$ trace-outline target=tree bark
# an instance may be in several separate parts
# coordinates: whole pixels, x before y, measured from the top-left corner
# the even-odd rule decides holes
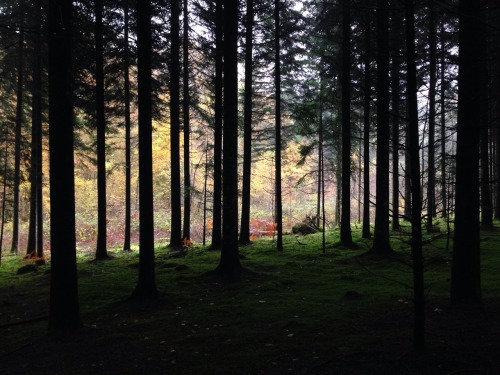
[[[237,53],[238,17],[238,0],[224,2],[224,69],[224,110],[223,161],[224,165],[223,172],[223,230],[221,255],[219,264],[215,272],[228,278],[238,278],[241,272],[238,245],[238,183],[237,179],[238,159],[238,79],[237,66],[238,62]]]
[[[108,259],[107,248],[107,219],[106,180],[106,127],[104,95],[104,58],[103,25],[103,0],[95,0],[95,6],[96,27],[95,31],[96,71],[95,75],[96,83],[95,89],[96,109],[97,147],[97,179],[98,211],[97,245],[96,249],[96,260]]]
[[[351,29],[350,18],[350,5],[348,0],[342,0],[342,53],[341,81],[342,111],[342,197],[341,210],[340,245],[349,248],[353,247],[351,228],[351,146],[351,119],[350,115],[351,105],[350,89],[351,79],[350,67],[351,63],[350,50],[351,46],[350,39]]]
[[[42,162],[41,158],[42,136],[42,106],[41,95],[42,89],[41,72],[41,0],[36,0],[35,8],[36,31],[33,40],[33,54],[32,99],[32,125],[30,179],[30,208],[28,238],[26,254],[43,258],[43,232],[37,227],[43,225],[43,218],[40,218],[42,214],[41,176]],[[42,232],[42,236],[38,235]]]
[[[223,53],[224,49],[223,40],[223,22],[224,18],[222,5],[223,1],[216,1],[216,15],[215,36],[216,40],[215,75],[215,97],[214,110],[215,114],[214,123],[214,146],[213,199],[213,221],[211,249],[220,249],[222,245],[222,187],[222,145],[223,111]]]
[[[461,0],[459,8],[459,51],[458,108],[456,168],[455,219],[455,233],[454,237],[450,295],[452,303],[457,304],[467,303],[478,304],[482,301],[481,290],[480,257],[479,212],[479,121],[481,117],[480,98],[481,84],[477,76],[480,71],[481,41],[480,22],[481,17],[480,3],[474,0]]]
[[[371,31],[370,26],[370,10],[366,9],[366,23],[364,31],[364,41],[365,45],[364,58],[364,82],[363,105],[363,212],[362,235],[363,238],[371,238],[370,223],[370,121],[371,117],[370,112],[371,88],[371,70],[370,66],[371,62],[371,46],[370,35]]]
[[[170,248],[179,249],[182,247],[181,191],[180,186],[180,93],[180,84],[179,80],[180,74],[180,65],[179,61],[180,55],[179,26],[179,19],[180,11],[179,0],[171,0],[171,34],[170,79],[170,115],[171,119],[170,124],[171,160],[171,228]]]
[[[130,251],[131,233],[131,122],[130,99],[130,58],[129,35],[129,7],[128,0],[124,1],[124,7],[123,11],[124,15],[124,93],[124,106],[125,111],[124,115],[125,119],[125,218],[123,251]]]
[[[138,88],[138,109],[139,163],[139,229],[140,233],[139,248],[139,268],[138,281],[133,294],[133,298],[156,298],[158,294],[155,278],[154,235],[153,199],[152,146],[152,86],[151,79],[152,67],[151,0],[142,0],[137,2],[137,18]]]
[[[437,79],[436,72],[436,68],[437,62],[436,57],[437,41],[435,21],[435,13],[433,1],[430,1],[429,14],[429,100],[429,124],[428,147],[428,170],[427,193],[427,216],[426,225],[427,231],[431,231],[433,227],[433,219],[436,215],[435,178],[435,140],[436,106],[436,83]]]
[[[413,0],[406,0],[406,42],[407,64],[407,91],[409,130],[409,151],[411,167],[412,223],[412,236],[411,240],[413,267],[414,316],[414,345],[417,350],[423,350],[425,345],[425,302],[424,291],[425,293],[422,247],[422,238],[421,215],[422,210],[420,176],[419,143],[418,109],[417,98],[417,79],[415,45],[415,26]]]
[[[276,230],[277,234],[276,241],[276,247],[278,251],[283,251],[282,203],[282,185],[281,180],[282,176],[281,159],[281,104],[281,49],[280,45],[281,33],[280,6],[280,0],[274,0],[275,43],[275,114],[275,187],[276,223]]]
[[[447,176],[446,163],[446,114],[445,101],[446,87],[445,72],[446,68],[445,57],[445,41],[444,37],[445,33],[444,25],[442,24],[440,36],[441,40],[440,75],[441,90],[440,94],[441,118],[441,126],[440,130],[441,136],[441,161],[440,165],[441,171],[441,188],[442,212],[442,217],[448,218],[448,200],[446,174]]]
[[[391,121],[392,119],[392,230],[396,231],[400,229],[399,211],[400,201],[399,196],[400,192],[399,181],[399,173],[400,125],[400,68],[401,70],[400,53],[401,18],[397,6],[393,6],[392,35],[393,46],[392,51],[391,84],[392,92],[391,96],[392,112]]]
[[[389,238],[389,147],[390,137],[389,114],[389,59],[388,36],[388,24],[389,20],[387,0],[378,0],[377,3],[377,135],[376,176],[376,194],[377,192],[375,219],[374,242],[370,251],[375,254],[380,255],[387,255],[393,252],[390,245]]]
[[[244,141],[243,164],[242,202],[240,233],[239,243],[244,245],[250,243],[250,208],[251,172],[252,150],[252,122],[253,70],[253,29],[254,19],[253,0],[247,0],[246,22],[245,49],[245,79],[244,114]]]
[[[81,325],[78,295],[76,256],[75,213],[74,164],[73,146],[72,59],[72,0],[54,0],[49,2],[48,9],[48,16],[49,28],[48,32],[49,112],[50,182],[51,270],[49,321],[49,329],[56,331],[72,331],[78,329]]]
[[[490,78],[488,64],[489,55],[488,51],[489,43],[489,37],[484,33],[485,37],[481,42],[481,65],[480,69],[481,95],[480,104],[481,108],[480,113],[481,113],[480,146],[480,200],[481,222],[481,227],[487,230],[493,228],[493,208],[490,184],[490,157],[489,153],[490,139],[490,82]],[[486,27],[482,25],[482,28]]]
[[[184,0],[183,3],[183,111],[184,159],[184,202],[183,233],[182,237],[189,240],[191,237],[190,233],[191,211],[191,188],[190,165],[190,100],[189,77],[189,37],[188,14],[188,0]]]
[[[13,187],[14,191],[13,214],[11,253],[18,253],[19,229],[19,215],[20,193],[20,173],[21,151],[21,139],[22,125],[24,121],[23,105],[24,87],[24,41],[25,37],[24,24],[23,26],[24,20],[22,16],[18,42],[18,59],[17,74],[16,109],[14,151],[14,174]],[[20,12],[24,11],[22,6],[20,6]]]

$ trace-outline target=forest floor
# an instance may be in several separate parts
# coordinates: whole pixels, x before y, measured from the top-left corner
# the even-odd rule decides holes
[[[392,259],[372,259],[360,256],[369,247],[369,241],[357,239],[360,250],[347,250],[332,246],[337,239],[336,232],[329,233],[326,254],[321,254],[320,235],[310,235],[298,239],[287,235],[284,253],[276,253],[271,240],[263,239],[240,249],[245,272],[239,281],[226,284],[208,277],[205,273],[217,266],[219,254],[196,246],[180,258],[164,249],[157,249],[156,275],[161,297],[153,301],[136,301],[128,299],[135,285],[138,259],[137,252],[127,253],[113,251],[114,260],[94,262],[91,254],[80,254],[78,268],[82,328],[74,334],[55,334],[47,331],[50,262],[33,272],[16,274],[24,263],[21,257],[5,256],[0,267],[0,374],[183,374],[500,374],[500,231],[483,233],[482,266],[483,302],[481,306],[451,306],[448,297],[451,255],[444,237],[428,241],[426,256],[427,313],[426,318],[426,350],[414,351],[412,343],[413,317],[410,258],[402,233],[394,233],[393,246],[399,256]]]

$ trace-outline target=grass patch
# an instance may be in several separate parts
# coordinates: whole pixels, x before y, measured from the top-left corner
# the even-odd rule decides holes
[[[412,289],[411,259],[404,232],[394,233],[392,243],[399,256],[393,259],[376,260],[360,257],[371,245],[355,229],[352,236],[359,245],[357,251],[328,246],[326,254],[321,253],[321,233],[304,237],[284,236],[284,252],[277,252],[271,239],[263,239],[240,249],[245,270],[240,281],[226,284],[207,278],[204,274],[218,266],[219,253],[195,246],[182,257],[172,257],[166,248],[158,248],[156,256],[156,278],[161,297],[154,301],[137,301],[128,299],[134,289],[137,276],[138,254],[112,251],[113,259],[103,262],[92,261],[94,256],[79,254],[78,259],[79,289],[83,328],[74,335],[58,336],[47,333],[47,324],[50,262],[33,272],[17,276],[16,270],[24,264],[21,257],[4,257],[0,272],[0,358],[5,374],[87,374],[91,373],[114,374],[250,374],[313,373],[317,374],[360,373],[446,373],[474,368],[485,369],[491,373],[499,367],[491,353],[499,349],[500,323],[491,317],[498,313],[500,255],[497,251],[500,235],[498,231],[483,232],[483,286],[485,303],[482,309],[453,309],[448,302],[451,254],[445,250],[446,238],[437,238],[427,243],[425,252],[427,295],[427,352],[417,353],[412,350]],[[328,232],[327,246],[338,242],[338,232]]]

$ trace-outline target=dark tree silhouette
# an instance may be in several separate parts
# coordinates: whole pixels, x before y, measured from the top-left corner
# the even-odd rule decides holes
[[[376,204],[375,221],[374,240],[371,252],[378,255],[384,255],[391,254],[392,251],[389,240],[389,147],[390,137],[389,114],[389,62],[388,31],[389,17],[387,0],[378,0],[377,3],[377,72],[377,143],[376,166]]]
[[[275,148],[275,203],[276,211],[275,216],[277,237],[276,238],[276,247],[278,251],[283,251],[283,245],[282,201],[281,164],[281,151],[282,147],[281,126],[281,52],[280,43],[281,35],[280,0],[274,0],[274,19],[275,33],[274,37],[275,68]]]
[[[481,66],[481,35],[480,24],[481,20],[480,3],[474,0],[461,0],[459,4],[459,57],[457,137],[456,164],[455,226],[451,281],[451,300],[453,304],[470,303],[476,304],[481,302],[480,249],[479,213],[479,137],[481,110],[480,102],[481,82],[478,76]]]
[[[97,243],[96,254],[96,260],[108,259],[107,248],[107,216],[106,211],[107,207],[106,192],[106,129],[104,89],[104,58],[103,25],[103,0],[96,0],[94,5],[95,17],[95,61],[96,65],[95,82],[96,113],[97,143],[97,169],[98,213]]]
[[[81,326],[78,297],[76,258],[75,213],[74,168],[73,143],[72,62],[72,0],[54,0],[49,2],[48,9],[48,49],[49,95],[49,135],[50,157],[50,211],[51,255],[49,329],[61,331],[74,330]]]
[[[371,11],[367,6],[365,13],[366,21],[364,29],[364,81],[363,104],[363,212],[362,235],[363,238],[371,238],[370,225],[370,112],[371,90],[371,40],[370,36],[371,32],[370,25],[370,17]]]
[[[250,207],[251,173],[252,151],[252,128],[253,74],[253,31],[254,17],[253,0],[247,0],[245,42],[245,81],[244,104],[244,135],[243,172],[242,195],[242,203],[240,232],[240,236],[239,240],[240,244],[250,244]]]
[[[342,57],[341,77],[342,113],[342,198],[340,236],[340,246],[353,247],[351,228],[351,132],[351,119],[350,115],[351,107],[351,95],[350,91],[351,79],[351,75],[350,71],[351,67],[351,33],[350,10],[350,2],[347,0],[342,0],[342,47],[341,51]]]
[[[440,38],[441,42],[440,71],[440,105],[441,109],[440,118],[440,134],[441,138],[440,147],[440,169],[441,177],[440,181],[441,187],[442,213],[442,217],[447,218],[448,216],[448,196],[447,191],[446,164],[446,108],[445,104],[446,92],[446,81],[445,72],[446,68],[445,55],[445,26],[441,24]]]
[[[43,214],[42,179],[42,53],[41,0],[37,0],[35,4],[35,32],[33,36],[33,46],[32,101],[32,126],[31,149],[30,182],[30,209],[29,226],[27,246],[26,254],[36,255],[43,263]]]
[[[158,293],[156,288],[155,273],[154,242],[153,193],[152,156],[152,85],[151,81],[152,65],[151,4],[150,0],[142,0],[137,2],[137,42],[138,64],[138,96],[139,162],[139,212],[140,230],[139,272],[137,284],[132,297],[139,298],[156,298]]]
[[[238,83],[237,66],[238,62],[237,49],[238,21],[238,9],[239,1],[224,2],[223,18],[224,22],[224,69],[224,107],[223,111],[224,117],[223,152],[223,212],[222,245],[221,255],[219,265],[214,272],[229,278],[237,278],[241,272],[238,245],[238,180],[237,176],[238,162]]]
[[[223,30],[223,21],[224,19],[222,1],[216,1],[215,28],[215,79],[214,126],[214,146],[213,199],[213,221],[211,249],[219,249],[222,245],[222,151],[222,138],[223,116]]]
[[[401,19],[398,2],[392,5],[392,20],[391,37],[392,45],[391,86],[391,106],[392,114],[391,118],[392,126],[392,213],[392,230],[400,230],[399,210],[400,202],[399,196],[400,192],[399,181],[399,167],[400,135],[400,73],[401,67],[400,58],[401,36]]]
[[[17,77],[16,104],[15,130],[14,149],[14,172],[13,187],[14,191],[13,198],[13,213],[11,253],[18,253],[19,231],[19,217],[20,195],[20,191],[21,173],[20,169],[21,161],[21,139],[22,127],[24,120],[23,98],[24,94],[24,54],[25,32],[23,22],[24,24],[24,8],[21,2],[19,6],[19,11],[21,15],[20,27],[18,39],[18,54]]]
[[[190,165],[190,108],[189,67],[189,36],[188,13],[188,0],[183,0],[183,103],[182,101],[183,111],[184,159],[184,197],[183,238],[189,240],[191,236],[190,231],[191,223],[191,188]]]
[[[480,102],[481,107],[480,152],[480,199],[481,227],[487,230],[493,228],[493,205],[491,193],[490,164],[490,131],[492,132],[494,127],[490,130],[490,106],[491,101],[489,97],[491,94],[490,86],[491,76],[489,66],[489,54],[488,52],[490,43],[489,41],[490,37],[483,32],[488,26],[484,23],[481,27],[481,31],[484,36],[481,42],[481,64],[480,68],[481,94]],[[486,8],[483,8],[482,13],[487,12]]]
[[[434,2],[430,0],[429,9],[429,93],[429,124],[428,147],[428,160],[427,199],[427,214],[426,227],[428,231],[431,231],[433,226],[433,219],[436,214],[436,207],[435,184],[436,175],[435,170],[435,139],[436,117],[436,92],[437,78],[436,71],[437,61],[436,57],[437,43],[437,33],[435,23],[435,17]]]
[[[182,222],[181,209],[180,154],[180,71],[180,49],[179,30],[180,0],[171,0],[171,14],[170,18],[171,26],[171,44],[170,67],[170,131],[171,153],[171,166],[170,170],[171,176],[171,234],[169,246],[175,249],[180,249],[182,246],[182,230],[181,226]]]
[[[128,0],[125,0],[123,5],[124,21],[124,109],[125,131],[125,216],[124,239],[123,251],[130,251],[131,221],[131,122],[130,99],[130,57],[129,34],[129,21],[130,17],[129,12],[129,5]]]
[[[420,177],[419,142],[418,106],[417,97],[417,79],[415,45],[415,21],[413,0],[406,0],[406,24],[405,28],[406,32],[407,80],[407,102],[409,127],[408,152],[410,156],[411,172],[411,189],[412,201],[411,205],[412,213],[412,236],[411,240],[413,267],[414,317],[414,345],[416,349],[420,350],[424,348],[425,342],[425,320],[424,281],[422,247],[422,237],[421,214],[422,210]]]

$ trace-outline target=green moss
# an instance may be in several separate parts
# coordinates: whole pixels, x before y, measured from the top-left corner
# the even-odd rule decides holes
[[[408,342],[411,338],[412,321],[411,258],[405,233],[395,233],[391,242],[399,255],[396,259],[372,259],[360,257],[369,247],[370,242],[360,238],[359,230],[354,230],[353,237],[360,246],[359,250],[338,249],[331,246],[338,240],[338,232],[327,232],[327,254],[322,253],[322,233],[302,237],[284,236],[284,252],[277,252],[271,239],[263,239],[241,249],[244,272],[239,282],[224,284],[204,275],[218,265],[220,253],[196,246],[181,257],[172,258],[167,248],[157,248],[156,269],[157,286],[162,294],[157,301],[141,302],[129,300],[137,279],[138,254],[112,251],[113,259],[105,262],[92,262],[92,256],[80,254],[78,258],[79,288],[81,311],[85,327],[82,334],[73,340],[71,346],[91,345],[108,353],[102,359],[103,371],[114,367],[104,362],[123,358],[123,373],[137,373],[134,366],[174,370],[178,373],[258,373],[274,366],[278,369],[285,360],[293,364],[296,357],[309,363],[311,368],[333,353],[341,355],[375,344],[381,336],[400,342]],[[19,257],[4,257],[0,271],[0,326],[48,314],[49,274],[42,271],[16,276],[16,270],[24,263]],[[425,251],[427,298],[435,301],[448,299],[451,254],[445,249],[446,237],[427,242]],[[47,325],[44,321],[11,326],[1,332],[0,355],[9,356],[34,341],[46,342]],[[485,298],[497,297],[499,293],[498,274],[500,267],[499,232],[493,231],[483,235],[489,240],[483,241],[483,287]],[[88,363],[73,364],[61,360],[70,373],[84,373]]]

